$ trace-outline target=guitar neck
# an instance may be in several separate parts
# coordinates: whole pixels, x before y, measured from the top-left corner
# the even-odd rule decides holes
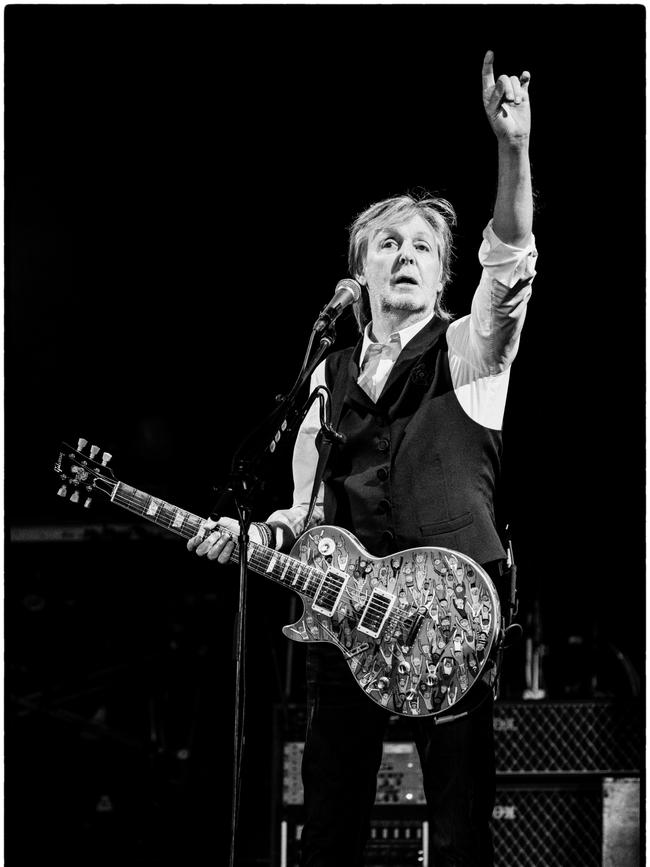
[[[111,500],[117,505],[173,533],[189,539],[201,532],[205,519],[179,508],[128,485],[118,481],[111,495]],[[323,572],[292,557],[255,542],[248,541],[248,563],[251,569],[285,586],[303,593],[310,598],[314,597],[323,579]],[[234,549],[230,557],[231,561],[239,561],[239,543],[234,539]]]

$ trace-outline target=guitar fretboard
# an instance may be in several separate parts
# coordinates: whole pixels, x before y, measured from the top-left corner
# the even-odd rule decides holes
[[[188,539],[202,533],[207,536],[217,528],[205,528],[205,519],[123,483],[118,481],[111,496],[114,503],[169,531]],[[292,557],[257,543],[248,541],[248,563],[253,570],[285,586],[305,594],[310,598],[314,597],[324,577],[323,572]],[[234,538],[235,546],[230,559],[237,562],[239,558],[239,542]]]

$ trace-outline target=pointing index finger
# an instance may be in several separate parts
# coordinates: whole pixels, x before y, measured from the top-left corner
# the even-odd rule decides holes
[[[494,54],[492,50],[488,50],[485,55],[483,62],[482,73],[482,79],[483,89],[493,88],[495,84],[493,69]]]

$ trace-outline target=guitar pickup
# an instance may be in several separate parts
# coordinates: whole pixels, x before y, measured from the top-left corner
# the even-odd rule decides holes
[[[313,610],[326,616],[332,616],[340,601],[349,579],[349,575],[330,568],[325,574],[318,588],[311,606]]]
[[[391,613],[396,601],[395,596],[377,585],[372,592],[357,627],[359,631],[373,638],[378,638],[386,623]]]

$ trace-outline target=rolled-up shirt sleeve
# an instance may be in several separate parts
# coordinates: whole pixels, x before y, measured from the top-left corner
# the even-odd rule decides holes
[[[298,431],[294,447],[292,464],[294,485],[293,502],[290,508],[273,512],[267,519],[268,523],[280,525],[288,530],[294,539],[310,527],[323,522],[324,486],[321,482],[313,513],[308,526],[305,524],[311,498],[318,458],[318,452],[315,441],[320,428],[319,404],[316,400],[311,406]],[[310,392],[320,385],[325,385],[325,362],[322,362],[313,373],[310,382]]]
[[[448,332],[449,354],[455,356],[459,384],[478,371],[483,375],[496,375],[506,370],[515,358],[536,271],[537,252],[533,234],[526,248],[519,248],[502,242],[494,232],[491,220],[483,232],[483,240],[479,252],[479,260],[482,266],[482,275],[472,302],[471,314],[451,323]]]
[[[479,252],[482,274],[472,302],[471,313],[450,324],[447,334],[450,371],[455,394],[463,410],[476,422],[491,429],[500,430],[503,423],[511,365],[516,355],[531,293],[537,257],[534,235],[524,248],[515,247],[502,242],[494,232],[491,220],[483,234],[483,240]]]

